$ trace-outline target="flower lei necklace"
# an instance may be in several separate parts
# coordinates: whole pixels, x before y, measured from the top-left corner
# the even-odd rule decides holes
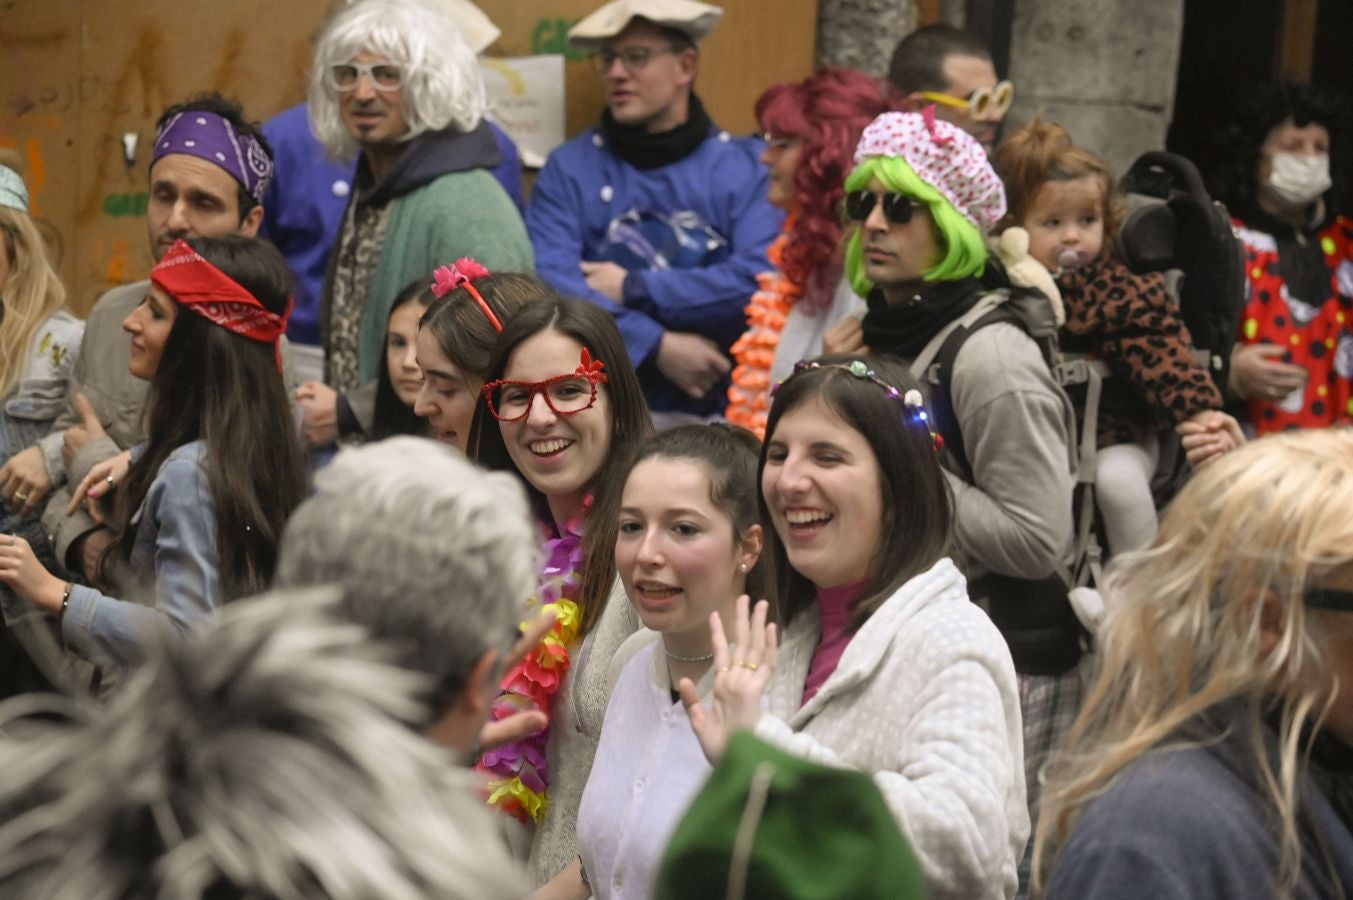
[[[763,437],[769,409],[770,375],[777,347],[790,310],[803,293],[803,286],[792,281],[783,274],[781,259],[795,221],[792,216],[786,222],[782,234],[772,243],[767,255],[775,270],[757,275],[758,290],[752,297],[745,311],[749,328],[730,349],[736,363],[728,393],[728,403],[725,415],[728,422],[748,429]]]
[[[581,536],[581,515],[564,523],[561,536],[545,541],[545,560],[542,568],[540,586],[530,605],[542,604],[536,612],[553,611],[557,618],[551,630],[531,652],[505,675],[501,685],[503,692],[493,704],[491,716],[496,721],[519,711],[538,709],[550,717],[551,703],[563,683],[571,662],[568,646],[577,635],[581,616],[575,597],[579,595],[584,554]],[[476,769],[489,776],[489,803],[523,821],[539,822],[547,806],[548,768],[546,751],[550,725],[539,732],[484,753]],[[584,500],[584,514],[591,505],[590,494]]]

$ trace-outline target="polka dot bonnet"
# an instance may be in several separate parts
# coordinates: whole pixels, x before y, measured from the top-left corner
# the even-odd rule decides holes
[[[864,130],[854,155],[856,165],[871,157],[894,157],[906,161],[921,180],[935,188],[955,209],[985,234],[1002,218],[1007,208],[1004,188],[980,144],[964,130],[950,123],[935,118],[933,106],[920,113],[892,112],[881,114]]]

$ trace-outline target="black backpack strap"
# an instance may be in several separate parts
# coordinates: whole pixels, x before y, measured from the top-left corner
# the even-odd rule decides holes
[[[989,325],[1001,322],[1020,324],[1020,316],[1002,304],[989,309],[970,322],[961,321],[945,335],[927,370],[927,380],[931,384],[930,395],[931,416],[944,443],[944,451],[949,454],[964,480],[970,483],[974,481],[972,469],[967,457],[963,437],[953,407],[951,392],[951,378],[957,356],[963,346],[973,333]]]

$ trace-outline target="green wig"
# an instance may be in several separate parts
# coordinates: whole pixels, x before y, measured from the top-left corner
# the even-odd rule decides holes
[[[927,205],[938,232],[945,253],[938,263],[921,274],[925,282],[953,281],[981,274],[987,260],[987,250],[980,230],[952,206],[948,200],[933,187],[921,179],[904,159],[896,157],[871,157],[858,164],[844,182],[847,192],[866,189],[871,181],[877,179],[888,191],[901,193]],[[862,258],[861,229],[857,226],[852,229],[845,253],[845,270],[854,291],[861,296],[866,296],[874,286],[865,274]]]

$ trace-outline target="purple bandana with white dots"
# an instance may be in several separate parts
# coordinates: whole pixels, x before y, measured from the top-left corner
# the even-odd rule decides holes
[[[256,201],[261,202],[273,172],[273,163],[256,138],[238,133],[229,121],[213,113],[204,111],[186,111],[175,115],[167,121],[156,136],[151,166],[162,157],[171,154],[184,154],[197,157],[218,166],[237,180]]]

